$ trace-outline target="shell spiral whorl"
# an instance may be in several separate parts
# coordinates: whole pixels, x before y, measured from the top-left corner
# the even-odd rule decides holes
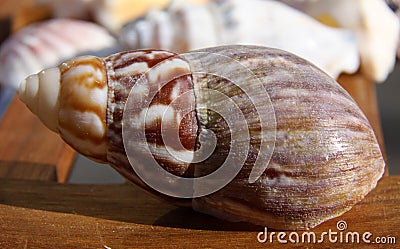
[[[108,90],[106,74],[103,61],[99,58],[92,56],[84,56],[66,62],[57,67],[44,70],[37,74],[30,76],[20,84],[19,90],[20,98],[30,109],[34,113],[39,117],[44,124],[52,130],[60,134],[63,139],[75,149],[84,155],[101,162],[107,162],[106,153],[107,149],[106,128],[107,94]]]
[[[173,156],[169,155],[162,138],[161,129],[161,119],[166,107],[176,98],[193,87],[190,69],[187,62],[173,53],[164,51],[158,51],[145,50],[141,51],[124,52],[105,58],[106,64],[108,71],[109,90],[108,103],[108,116],[107,120],[108,130],[108,161],[114,165],[119,165],[120,170],[133,171],[127,159],[122,137],[122,119],[127,99],[132,88],[143,75],[152,68],[148,75],[148,84],[142,85],[138,92],[143,93],[146,95],[152,90],[158,92],[152,101],[148,104],[148,108],[137,110],[136,115],[131,121],[141,128],[146,125],[146,144],[136,144],[135,147],[139,149],[143,146],[150,146],[152,154],[163,167],[169,171],[181,175],[187,175],[189,164],[185,162],[181,163],[175,160]],[[182,115],[182,110],[175,109],[168,121],[163,120],[163,123],[175,127],[179,127],[179,138],[186,150],[194,150],[194,146],[197,132],[197,122],[194,111],[188,114],[180,123],[176,116]],[[194,96],[179,101],[178,106],[194,106]],[[172,78],[174,79],[159,90],[164,79]],[[146,120],[146,124],[140,122],[147,114]],[[183,153],[186,151],[181,151],[175,150],[176,153]],[[132,103],[136,106],[138,103]]]
[[[123,52],[101,59],[94,57],[79,58],[30,77],[21,84],[20,95],[31,110],[39,116],[44,123],[57,132],[78,151],[98,160],[108,163],[129,180],[152,193],[170,200],[191,205],[195,210],[229,220],[249,222],[277,229],[309,229],[350,209],[375,187],[384,170],[384,162],[374,134],[366,118],[347,92],[322,71],[303,59],[280,50],[256,46],[222,46],[179,55],[167,51],[145,50]],[[179,177],[196,179],[219,170],[232,153],[243,159],[239,173],[225,186],[212,194],[182,201],[156,191],[137,173],[137,168],[148,170],[152,159],[167,171]],[[210,141],[201,139],[204,129],[213,132],[216,143],[215,148],[209,157],[197,163],[195,154]],[[254,182],[248,180],[259,156],[268,158],[265,168]],[[46,90],[41,89],[41,84],[50,84],[48,78],[42,79],[40,74],[47,75],[59,84]],[[133,143],[141,130],[145,131],[144,143]],[[148,176],[157,180],[161,174],[148,171]],[[229,101],[212,93],[217,91],[231,100]],[[204,187],[194,184],[191,188],[196,192]],[[177,140],[166,141],[165,136],[177,136]],[[243,130],[239,125],[243,118],[247,126]],[[249,79],[245,71],[251,72],[256,80]],[[175,185],[179,182],[169,178],[168,184]],[[240,64],[244,71],[236,70],[234,66]],[[131,132],[127,135],[124,131],[128,125]],[[262,96],[265,92],[269,96],[266,102]],[[238,85],[230,79],[239,79]],[[143,109],[141,103],[146,103],[147,107]],[[244,137],[247,133],[250,137],[247,141]],[[133,154],[135,165],[131,165]],[[240,110],[238,116],[234,110]]]

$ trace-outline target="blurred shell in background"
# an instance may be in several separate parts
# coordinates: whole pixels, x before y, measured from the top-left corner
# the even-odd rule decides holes
[[[359,58],[355,34],[349,30],[329,27],[301,12],[282,3],[274,1],[250,0],[246,1],[236,0],[216,0],[206,4],[197,4],[185,2],[177,2],[171,5],[165,10],[153,9],[145,16],[126,25],[119,34],[119,42],[128,49],[149,48],[158,48],[170,50],[176,52],[182,52],[211,46],[231,44],[244,44],[261,45],[278,48],[294,53],[316,64],[331,76],[336,77],[342,72],[355,73],[359,67]]]
[[[391,9],[395,12],[398,18],[400,19],[400,0],[386,0],[386,1]],[[399,35],[399,39],[397,47],[397,57],[400,58],[400,33]]]
[[[166,8],[171,2],[171,0],[73,0],[69,1],[61,0],[38,0],[38,2],[47,4],[51,6],[54,18],[75,18],[87,20],[92,19],[112,32],[116,34],[124,24],[145,14],[149,9],[156,8]],[[203,3],[209,0],[174,0],[174,2],[192,2]]]
[[[210,0],[173,0],[175,1],[167,0],[142,0],[138,1],[126,0],[116,0],[112,1],[108,0],[92,0],[94,4],[93,5],[93,14],[94,18],[97,22],[105,27],[111,31],[117,33],[123,25],[130,21],[142,16],[151,9],[156,8],[164,8],[168,6],[171,2],[182,2],[204,3]]]
[[[17,88],[19,83],[28,75],[35,73],[46,67],[54,66],[64,60],[84,53],[91,54],[96,54],[100,51],[107,49],[113,50],[112,48],[116,46],[116,40],[102,27],[96,24],[80,20],[64,19],[52,19],[50,20],[36,23],[28,26],[7,39],[2,45],[0,52],[0,67],[1,83],[12,87]]]
[[[143,0],[139,1],[125,0],[117,0],[113,1],[107,0],[98,0],[93,2],[92,9],[93,17],[98,23],[105,27],[109,30],[116,33],[121,28],[123,24],[131,20],[139,17],[146,13],[148,9],[155,8],[164,8],[168,4],[170,0]]]
[[[339,0],[270,1],[264,0],[192,0],[188,1],[152,0],[137,1],[119,0],[115,1],[99,0],[84,0],[62,1],[37,0],[42,4],[51,5],[53,17],[67,17],[94,20],[103,27],[88,23],[77,25],[77,21],[60,21],[56,19],[45,24],[36,24],[23,30],[6,42],[0,52],[0,71],[3,83],[15,86],[26,74],[34,73],[41,68],[54,65],[61,61],[90,50],[103,51],[101,55],[108,55],[102,50],[109,46],[115,46],[116,42],[107,31],[117,34],[119,42],[127,49],[154,48],[166,49],[176,52],[183,52],[211,46],[234,44],[247,44],[260,45],[278,48],[294,53],[312,62],[336,79],[342,73],[354,74],[360,68],[362,73],[372,80],[380,82],[386,79],[394,67],[396,48],[399,38],[399,20],[383,0],[355,1]],[[122,24],[134,20],[121,29]],[[115,49],[108,53],[119,51]]]
[[[329,25],[340,27],[353,31],[356,35],[361,61],[361,72],[371,79],[377,82],[383,82],[394,68],[396,56],[396,50],[399,42],[400,28],[399,20],[384,0],[304,0],[300,1],[282,0],[284,2],[303,11],[307,14]]]
[[[70,18],[86,20],[90,20],[91,18],[92,5],[94,4],[95,0],[71,0],[65,1],[67,0],[36,0],[41,4],[45,4],[51,6],[52,16],[56,18]]]

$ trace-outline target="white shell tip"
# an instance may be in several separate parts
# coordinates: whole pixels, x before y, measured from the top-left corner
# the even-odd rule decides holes
[[[24,102],[25,93],[26,87],[26,79],[25,79],[21,81],[18,86],[18,92],[21,100]]]
[[[24,102],[29,109],[40,118],[43,123],[50,129],[57,132],[58,126],[58,99],[60,84],[60,71],[58,67],[54,67],[41,71],[40,73],[31,75],[22,81],[19,85],[18,92],[19,90],[19,96],[22,102]]]
[[[60,70],[58,67],[54,67],[41,71],[38,75],[40,83],[38,93],[38,115],[42,122],[50,129],[58,133],[58,115],[59,103],[58,99],[60,88]]]
[[[29,76],[19,84],[19,94],[21,101],[25,103],[30,110],[35,114],[37,114],[38,108],[38,102],[37,95],[39,87],[39,82],[38,75],[34,74]]]

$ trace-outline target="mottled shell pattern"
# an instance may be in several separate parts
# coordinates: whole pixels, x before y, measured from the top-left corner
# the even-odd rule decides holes
[[[30,76],[20,84],[19,89],[20,99],[25,102],[31,111],[38,116],[43,123],[50,129],[60,134],[65,141],[73,146],[76,150],[85,155],[98,161],[107,162],[106,153],[107,149],[106,134],[106,117],[108,88],[107,83],[107,74],[105,69],[103,60],[96,57],[88,56],[84,56],[61,64],[60,66],[44,70],[39,73]]]
[[[157,50],[141,50],[118,53],[105,58],[85,57],[72,60],[28,78],[20,86],[20,97],[27,105],[48,127],[57,132],[78,151],[96,160],[108,163],[129,180],[152,193],[180,204],[190,206],[195,210],[233,221],[244,221],[277,229],[309,229],[350,209],[375,187],[384,170],[384,161],[374,134],[369,123],[349,94],[327,75],[307,61],[287,52],[266,47],[237,45],[202,49],[197,56],[178,55],[170,52]],[[213,194],[193,199],[179,199],[166,196],[151,189],[135,173],[127,158],[122,135],[124,111],[130,91],[145,74],[148,84],[136,89],[140,93],[145,94],[152,89],[157,89],[157,94],[146,110],[150,115],[145,123],[133,122],[140,128],[145,128],[148,145],[138,144],[135,153],[140,158],[147,145],[161,167],[174,174],[187,177],[196,177],[203,172],[217,169],[228,156],[234,135],[219,114],[211,111],[205,111],[199,107],[227,105],[222,100],[210,98],[206,90],[219,91],[230,97],[242,112],[248,124],[247,129],[250,135],[249,149],[240,172],[228,185]],[[275,133],[275,146],[267,167],[255,182],[249,183],[249,176],[257,157],[267,152],[261,149],[260,120],[248,95],[227,78],[239,73],[232,69],[231,63],[214,59],[210,54],[217,54],[241,63],[257,76],[270,98],[275,115],[276,127],[265,127],[266,131]],[[167,153],[160,126],[170,127],[179,126],[179,139],[184,148],[172,148],[173,154],[185,153],[189,159],[192,152],[202,147],[199,130],[208,129],[213,131],[217,139],[217,145],[211,156],[203,161],[195,163],[177,162],[175,156]],[[206,68],[223,68],[228,76],[224,79],[211,74],[194,74],[200,64]],[[181,100],[165,118],[161,119],[166,107],[188,90],[191,94]],[[184,106],[192,106],[194,111],[185,114]],[[174,79],[162,87],[160,82],[170,78]],[[139,109],[135,117],[139,120],[142,113]],[[147,161],[143,160],[140,166],[146,167]],[[251,89],[251,82],[243,79]]]

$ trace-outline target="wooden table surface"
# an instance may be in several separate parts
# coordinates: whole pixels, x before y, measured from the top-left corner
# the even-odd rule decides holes
[[[284,245],[276,241],[276,235],[273,242],[258,243],[257,236],[264,228],[241,223],[233,223],[222,221],[212,217],[194,212],[189,209],[177,208],[152,197],[131,185],[75,185],[44,181],[0,179],[0,248],[161,248],[267,248],[284,248],[290,246],[301,248],[308,246],[313,247],[331,248],[335,246],[363,248],[396,248],[396,244],[364,244],[360,236],[360,243],[331,243],[326,236],[322,244],[304,243]],[[350,211],[339,217],[326,222],[309,232],[314,232],[319,239],[323,232],[338,232],[337,223],[344,220],[347,224],[347,229],[342,232],[345,237],[347,232],[358,232],[361,236],[367,232],[371,232],[370,242],[374,241],[376,237],[396,238],[397,247],[400,243],[400,176],[386,176],[380,180],[378,187]],[[303,232],[298,231],[300,238]]]
[[[76,152],[69,146],[56,134],[45,127],[37,117],[32,114],[24,104],[15,96],[0,123],[0,178],[34,179],[49,180],[56,180],[59,182],[66,182],[71,171]]]

